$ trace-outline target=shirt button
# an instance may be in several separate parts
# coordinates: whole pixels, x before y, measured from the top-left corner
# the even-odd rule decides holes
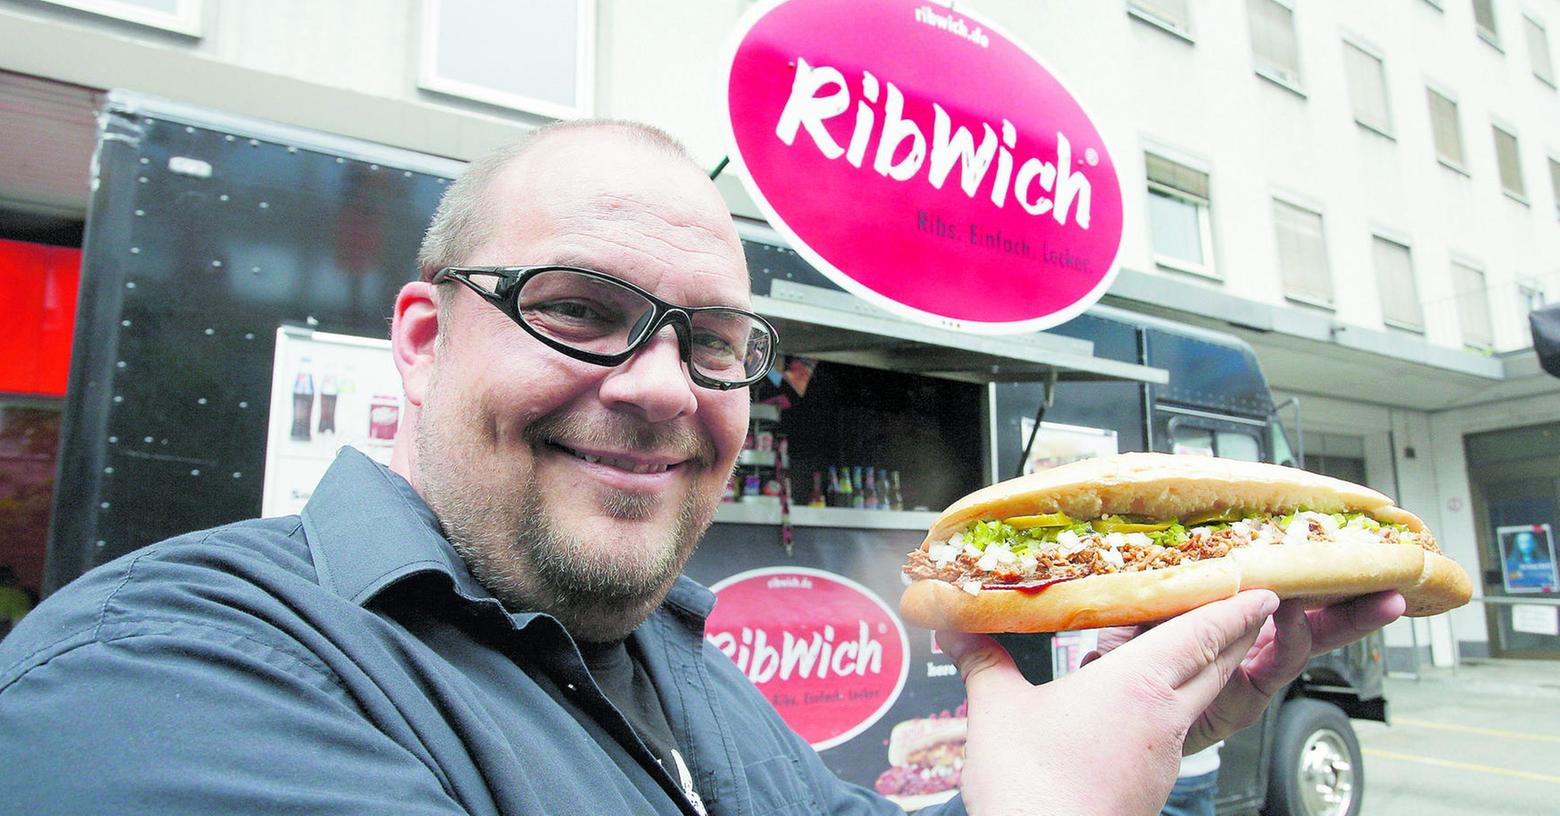
[[[566,683],[565,686],[568,691],[572,692],[576,690],[575,684],[571,683]]]

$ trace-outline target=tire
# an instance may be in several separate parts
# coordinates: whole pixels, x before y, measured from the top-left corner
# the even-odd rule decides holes
[[[1284,704],[1278,720],[1269,777],[1267,802],[1263,812],[1269,816],[1359,816],[1364,792],[1364,768],[1358,741],[1348,717],[1337,706],[1317,700],[1298,698]]]

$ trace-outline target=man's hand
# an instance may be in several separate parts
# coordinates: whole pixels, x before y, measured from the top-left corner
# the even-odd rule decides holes
[[[1400,593],[1389,591],[1358,598],[1329,607],[1308,611],[1295,603],[1283,602],[1271,619],[1265,623],[1250,651],[1220,693],[1189,730],[1183,751],[1188,754],[1204,748],[1257,721],[1272,698],[1299,675],[1310,658],[1355,641],[1397,619],[1406,607]]]
[[[1251,591],[1194,610],[1143,632],[1068,677],[1037,687],[1025,681],[1008,655],[994,640],[982,636],[940,633],[941,643],[957,664],[968,689],[969,733],[962,787],[967,807],[974,814],[1157,814],[1174,782],[1181,752],[1208,745],[1256,719],[1272,695],[1299,673],[1309,655],[1353,641],[1401,615],[1402,599],[1392,592],[1309,613],[1294,606],[1282,607],[1270,591]]]

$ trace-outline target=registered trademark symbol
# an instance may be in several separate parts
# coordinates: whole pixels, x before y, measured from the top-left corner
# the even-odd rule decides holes
[[[879,634],[883,634],[887,632],[887,628],[886,624],[880,622],[877,626],[877,630]]]

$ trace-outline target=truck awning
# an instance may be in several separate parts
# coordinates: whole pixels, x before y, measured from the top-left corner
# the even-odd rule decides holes
[[[781,335],[781,352],[835,362],[978,383],[1011,382],[1111,380],[1161,384],[1169,382],[1168,370],[1095,356],[1092,342],[1054,334],[990,335],[957,332],[911,322],[833,286],[792,250],[768,235],[757,237],[756,232],[771,232],[765,227],[742,225],[754,287],[754,309],[775,324]]]
[[[769,295],[754,295],[754,309],[775,324],[780,333],[782,352],[861,366],[974,382],[1039,382],[1054,377],[1059,381],[1120,380],[1162,384],[1169,381],[1167,370],[1097,357],[1088,341],[1041,333],[1012,336],[969,334],[930,327],[904,320],[844,292],[785,280],[773,280]]]

